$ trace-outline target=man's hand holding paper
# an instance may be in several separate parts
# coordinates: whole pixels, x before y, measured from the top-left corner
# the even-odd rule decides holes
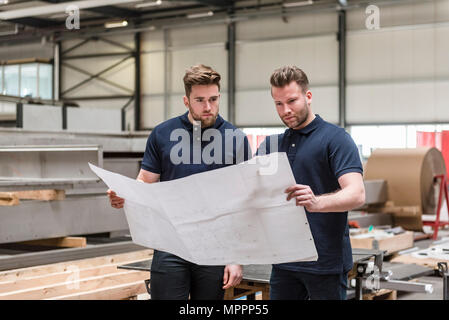
[[[268,155],[254,158],[236,165],[192,175],[184,178],[153,184],[146,184],[102,169],[91,165],[92,170],[120,197],[126,199],[124,207],[133,241],[137,244],[175,254],[186,260],[202,265],[257,264],[269,264],[298,261],[317,261],[317,254],[306,216],[303,207],[297,207],[294,201],[286,201],[285,190],[296,183],[285,153],[273,153]],[[263,171],[267,165],[275,170]]]

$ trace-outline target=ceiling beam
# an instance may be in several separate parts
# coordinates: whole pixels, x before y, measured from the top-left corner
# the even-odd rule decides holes
[[[208,6],[219,7],[223,8],[224,7],[229,7],[233,5],[235,1],[231,0],[197,0],[195,1],[199,3]]]
[[[28,26],[38,28],[44,28],[56,26],[61,25],[61,23],[53,20],[39,18],[29,17],[23,17],[25,18],[20,18],[8,20],[7,22],[24,25],[24,26]]]
[[[109,5],[105,6],[86,9],[86,10],[104,15],[104,16],[113,17],[123,18],[128,17],[138,17],[141,13],[137,10],[132,10],[125,8],[121,8]],[[54,3],[52,4],[59,3],[63,3],[70,2],[70,0],[44,0],[45,2]]]
[[[0,20],[8,20],[28,17],[32,17],[56,13],[61,13],[66,11],[67,5],[72,5],[77,7],[81,10],[86,9],[109,6],[116,4],[128,3],[135,2],[139,2],[136,0],[84,0],[80,1],[60,2],[56,3],[42,6],[35,6],[33,7],[14,10],[0,12]]]

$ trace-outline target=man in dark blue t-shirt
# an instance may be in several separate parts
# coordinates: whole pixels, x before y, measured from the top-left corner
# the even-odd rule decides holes
[[[198,173],[216,169],[248,160],[251,156],[251,151],[246,136],[239,130],[219,115],[220,82],[220,75],[209,67],[202,65],[196,65],[187,70],[183,80],[186,94],[183,99],[188,110],[185,114],[168,120],[155,127],[148,139],[140,171],[137,179],[143,182],[150,183],[168,181],[185,177]],[[193,300],[221,300],[224,296],[224,290],[240,283],[242,276],[242,267],[238,265],[216,266],[203,266],[192,263],[170,253],[155,249],[151,269],[151,299],[186,300],[189,296]],[[124,199],[118,197],[113,190],[108,190],[111,204],[114,208],[122,208],[124,204]]]
[[[351,137],[344,129],[324,121],[320,116],[313,113],[311,108],[312,96],[306,74],[294,65],[275,70],[271,77],[271,92],[279,116],[288,128],[283,134],[267,137],[258,150],[257,155],[278,151],[286,152],[297,184],[286,189],[286,200],[296,201],[296,205],[304,207],[318,253],[318,260],[313,262],[298,262],[273,265],[270,283],[271,299],[330,299],[335,300],[346,299],[347,272],[352,268],[352,251],[349,238],[347,211],[362,205],[365,200],[363,177],[363,170],[357,148]]]

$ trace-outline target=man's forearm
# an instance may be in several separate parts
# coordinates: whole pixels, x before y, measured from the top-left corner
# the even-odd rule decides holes
[[[345,188],[329,194],[324,194],[316,197],[319,203],[318,208],[315,212],[343,212],[351,210],[359,207],[363,205],[365,201],[365,194],[363,189],[361,190],[357,188]]]

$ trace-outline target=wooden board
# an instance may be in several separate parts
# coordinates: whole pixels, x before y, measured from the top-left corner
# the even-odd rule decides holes
[[[149,278],[149,272],[127,270],[116,273],[91,277],[83,279],[74,278],[70,278],[63,282],[59,283],[30,288],[3,293],[0,293],[0,300],[34,300],[52,298],[72,294],[82,293],[88,291],[96,290],[101,288],[105,288],[119,284],[132,283],[145,280]]]
[[[14,291],[30,289],[30,288],[39,287],[47,285],[51,285],[59,283],[63,283],[75,278],[82,279],[103,276],[122,272],[122,270],[117,268],[123,262],[111,264],[95,266],[93,267],[81,269],[75,263],[71,266],[68,267],[66,271],[54,273],[50,273],[38,276],[30,277],[24,277],[14,280],[0,282],[0,293],[6,293]],[[125,263],[130,263],[142,261],[141,259],[134,261],[128,261]]]
[[[10,192],[0,192],[0,206],[14,206],[19,204],[19,198],[14,194]]]
[[[58,237],[60,238],[43,239],[20,242],[18,243],[21,244],[30,245],[45,246],[58,247],[75,248],[86,247],[87,243],[87,242],[85,237]]]
[[[50,59],[38,58],[26,58],[22,59],[16,59],[4,61],[1,61],[1,64],[7,64],[5,65],[16,64],[35,63],[35,62],[50,63],[51,61]]]
[[[410,254],[402,254],[404,255],[399,255],[390,260],[391,263],[399,263],[410,264],[414,264],[426,267],[437,270],[438,266],[437,267],[438,262],[443,262],[445,261],[440,259],[426,258],[419,258],[415,257]]]
[[[20,199],[27,200],[39,200],[43,201],[64,200],[65,198],[65,190],[29,190],[25,191],[18,191],[4,192],[0,192],[0,206],[14,206],[20,204]]]
[[[369,249],[383,250],[387,250],[389,254],[403,250],[413,247],[414,241],[414,236],[412,231],[407,231],[403,233],[396,235],[392,237],[378,240],[374,240],[374,238],[369,238],[359,239],[352,237],[350,237],[351,244],[352,248]]]
[[[145,280],[150,278],[150,272],[118,269],[119,265],[128,264],[150,259],[153,253],[151,249],[142,250],[108,256],[70,261],[48,265],[25,268],[0,272],[0,300],[27,300],[50,299],[128,299],[146,293]]]
[[[382,289],[377,292],[369,293],[363,295],[363,300],[397,300],[397,291],[395,290],[386,289]]]
[[[145,285],[143,281],[137,281],[135,282],[129,283],[103,288],[98,289],[85,292],[71,294],[50,298],[44,300],[119,300],[128,299],[128,297],[134,297],[138,295],[143,294],[147,292]]]
[[[19,199],[34,200],[50,201],[55,200],[64,200],[65,198],[65,190],[56,190],[53,189],[49,190],[33,190],[19,191],[15,191],[9,192],[17,196]]]
[[[237,299],[244,296],[253,295],[261,291],[261,300],[270,300],[269,294],[269,290],[270,286],[269,283],[259,283],[252,281],[247,281],[243,280],[240,284],[235,287],[230,288],[225,291],[224,300],[232,300]]]
[[[124,264],[151,259],[154,250],[148,249],[137,251],[93,258],[82,259],[74,261],[68,261],[47,265],[30,267],[10,270],[2,271],[0,273],[0,282],[11,281],[22,279],[30,278],[69,271],[75,266],[81,270],[101,266],[115,264]]]

